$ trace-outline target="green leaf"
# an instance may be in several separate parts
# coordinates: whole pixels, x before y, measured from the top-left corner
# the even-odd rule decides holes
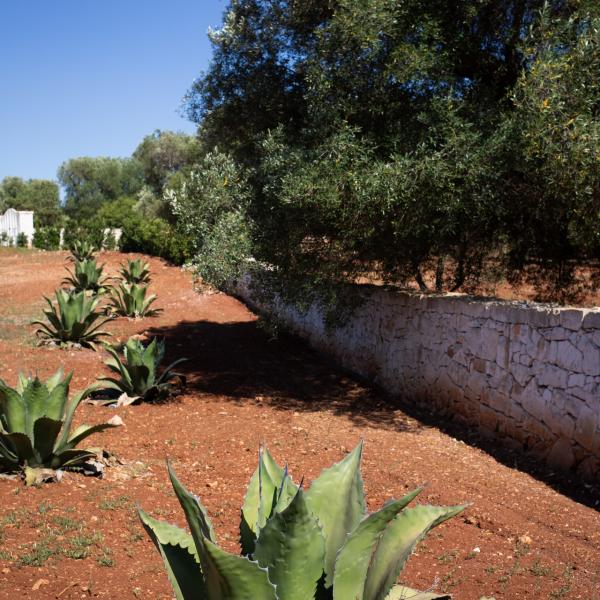
[[[256,546],[254,557],[261,567],[268,568],[269,578],[277,587],[277,599],[282,600],[305,600],[314,598],[317,582],[322,577],[325,552],[325,542],[316,518],[310,512],[306,504],[303,491],[299,489],[291,503],[281,512],[275,513],[261,530]]]
[[[266,448],[262,448],[259,453],[259,464],[250,481],[242,509],[242,520],[252,532],[256,535],[265,524],[272,512],[274,502],[281,496],[289,501],[279,503],[281,511],[295,495],[298,488],[286,474],[286,470],[280,467]],[[244,537],[248,538],[243,531]],[[242,531],[243,524],[240,528]]]
[[[414,549],[416,545],[431,529],[464,510],[465,506],[440,507],[427,505],[421,505],[404,511],[392,521],[383,534],[380,539],[368,570],[364,591],[364,600],[384,600],[395,582],[406,561]]]
[[[243,557],[236,556],[228,553],[219,548],[208,536],[214,536],[212,527],[204,509],[198,500],[183,487],[177,478],[170,464],[169,475],[177,497],[183,509],[195,543],[205,581],[208,600],[248,600],[252,599],[271,600],[277,600],[274,587],[269,581],[266,571],[262,570],[257,564]]]
[[[61,468],[67,468],[81,465],[87,462],[88,460],[96,457],[96,453],[88,450],[72,449],[68,449],[66,450],[58,450],[53,459],[51,465],[51,467],[55,469]]]
[[[197,554],[192,536],[182,529],[173,525],[152,518],[139,508],[138,513],[145,529],[162,556],[167,572],[169,580],[173,588],[177,600],[204,600],[207,594]]]
[[[402,585],[395,585],[392,589],[385,600],[450,600],[452,596],[445,594],[440,594],[428,592],[421,592]]]
[[[205,537],[214,542],[216,541],[214,530],[211,521],[205,508],[198,497],[191,494],[181,483],[177,477],[171,464],[168,461],[168,473],[176,495],[183,509],[194,539],[202,537]]]
[[[76,447],[81,441],[95,433],[103,431],[107,429],[117,427],[118,425],[111,423],[102,423],[90,426],[92,425],[83,424],[76,428],[67,441],[65,449],[71,449]]]
[[[366,517],[347,538],[337,557],[335,564],[333,587],[335,600],[343,600],[348,597],[357,600],[364,600],[364,588],[368,569],[379,540],[389,523],[421,492],[423,488],[419,488],[400,499],[387,503],[381,510]]]
[[[0,411],[6,428],[8,432],[17,432],[26,433],[26,408],[20,395],[13,389],[5,385],[0,385]]]
[[[342,461],[323,471],[319,477],[314,481],[306,494],[306,500],[310,509],[317,518],[323,530],[326,544],[325,564],[326,582],[326,587],[333,585],[334,565],[337,554],[344,543],[347,535],[354,530],[365,514],[365,503],[362,479],[360,473],[360,462],[362,450],[362,441]]]
[[[56,441],[63,425],[62,421],[52,419],[48,417],[41,417],[35,421],[34,426],[33,442],[41,464],[46,464],[52,457]]]
[[[19,465],[22,465],[30,461],[35,462],[35,453],[32,445],[31,440],[27,434],[20,432],[4,433],[0,432],[0,438],[5,446],[11,450],[18,458]]]

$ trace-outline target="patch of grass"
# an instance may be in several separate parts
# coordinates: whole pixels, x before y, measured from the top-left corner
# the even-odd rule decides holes
[[[12,561],[13,559],[13,555],[9,551],[1,550],[0,551],[0,560],[7,561]]]
[[[57,529],[60,534],[64,534],[73,531],[79,530],[83,528],[83,522],[72,518],[60,515],[57,515],[52,518],[52,523]]]
[[[61,553],[61,548],[51,545],[49,540],[44,540],[40,542],[32,544],[29,551],[19,557],[17,561],[20,566],[30,566],[39,567],[43,566],[48,559],[54,556],[59,556]]]
[[[129,504],[130,500],[128,496],[123,495],[116,498],[111,499],[107,498],[103,499],[98,505],[101,510],[111,510],[109,511],[117,510],[123,508]]]
[[[553,574],[550,568],[541,564],[539,559],[536,559],[533,564],[528,568],[531,574],[537,577],[545,577]]]
[[[437,561],[441,564],[447,564],[454,561],[456,558],[458,554],[458,550],[454,549],[454,550],[444,552],[444,553],[436,557]]]
[[[102,548],[102,555],[96,559],[97,565],[104,567],[113,567],[115,563],[112,555],[112,551],[108,548]]]
[[[571,582],[573,575],[573,567],[567,566],[563,574],[564,584],[558,589],[550,592],[549,598],[553,600],[559,600],[563,598],[567,597],[571,589]]]
[[[69,539],[69,548],[63,549],[63,554],[68,557],[77,560],[87,558],[89,555],[89,548],[103,540],[102,534],[98,533],[87,534],[81,531],[79,534]]]

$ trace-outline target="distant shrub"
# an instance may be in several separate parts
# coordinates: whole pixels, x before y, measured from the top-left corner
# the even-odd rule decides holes
[[[27,235],[23,232],[22,232],[17,235],[16,242],[16,246],[24,248],[24,247],[28,247],[29,243],[29,240]]]
[[[60,230],[56,227],[41,227],[36,229],[33,238],[33,246],[39,249],[46,250],[58,250],[60,242]]]

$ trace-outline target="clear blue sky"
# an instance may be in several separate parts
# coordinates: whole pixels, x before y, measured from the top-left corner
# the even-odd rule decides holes
[[[193,80],[207,67],[211,52],[206,33],[209,26],[219,27],[226,0],[0,0],[0,180],[9,174],[27,178],[55,178],[58,167],[64,160],[79,156],[129,156],[143,137],[156,129],[182,130],[191,134],[196,128],[178,113],[181,100]]]

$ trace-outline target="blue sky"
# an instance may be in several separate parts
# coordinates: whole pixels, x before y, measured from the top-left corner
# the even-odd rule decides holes
[[[209,26],[219,27],[226,0],[0,0],[0,179],[8,175],[30,178],[55,178],[59,164],[70,158],[80,156],[129,156],[143,137],[156,129],[180,130],[192,133],[196,128],[178,113],[181,99],[193,80],[208,66],[211,50],[206,34]]]

